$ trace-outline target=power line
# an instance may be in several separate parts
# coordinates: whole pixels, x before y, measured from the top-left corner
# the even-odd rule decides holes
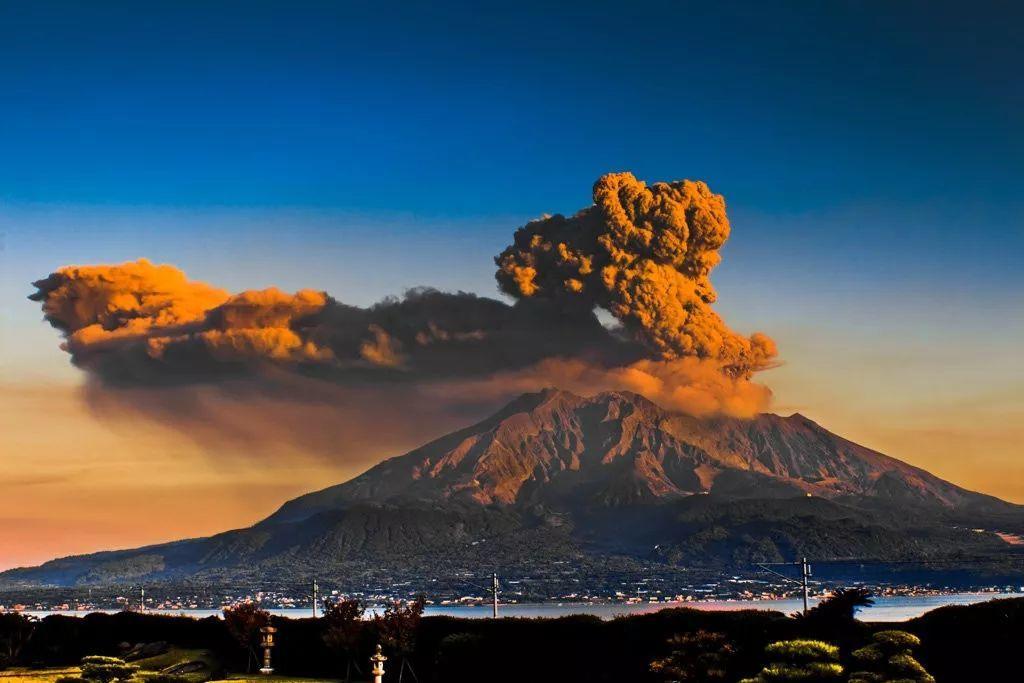
[[[912,565],[931,564],[979,564],[1010,561],[1024,561],[1024,555],[1003,555],[1001,556],[964,556],[952,558],[924,558],[901,560],[887,560],[880,558],[839,558],[816,560],[817,563],[839,564]],[[811,573],[810,565],[806,557],[802,557],[799,561],[753,563],[756,567],[789,583],[802,585],[803,613],[807,615],[809,593],[808,586]],[[794,579],[770,568],[774,566],[799,566],[801,570],[801,580]]]
[[[763,570],[780,578],[788,582],[801,585],[802,589],[803,612],[806,616],[809,608],[809,578],[811,574],[811,568],[806,557],[802,557],[799,562],[763,563],[756,563]],[[786,576],[769,568],[768,565],[777,566],[782,566],[784,565],[801,567],[801,578],[799,581]]]
[[[493,572],[491,586],[487,587],[480,585],[464,579],[455,579],[456,583],[461,583],[481,590],[490,592],[492,600],[492,618],[498,618],[498,604],[499,585],[497,572]]]

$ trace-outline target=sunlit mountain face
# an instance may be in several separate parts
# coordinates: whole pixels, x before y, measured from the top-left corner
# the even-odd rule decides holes
[[[348,482],[296,498],[255,526],[201,539],[63,559],[1,574],[4,585],[99,584],[130,580],[288,580],[307,573],[350,579],[366,571],[437,572],[497,563],[509,568],[542,567],[569,562],[584,576],[599,577],[611,567],[659,566],[747,569],[752,562],[786,560],[805,554],[822,559],[854,556],[892,561],[911,557],[940,558],[966,552],[994,554],[1014,552],[1007,535],[1024,532],[1024,508],[969,491],[912,466],[839,437],[801,415],[700,419],[666,410],[634,393],[608,392],[589,397],[552,389],[523,395],[487,419],[383,462]]]

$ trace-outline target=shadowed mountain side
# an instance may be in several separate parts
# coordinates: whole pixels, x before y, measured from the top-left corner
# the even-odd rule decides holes
[[[625,566],[736,568],[806,555],[817,558],[868,557],[890,560],[1001,553],[1013,550],[993,532],[1024,532],[1024,508],[957,487],[926,472],[836,436],[803,416],[700,420],[664,410],[637,394],[611,392],[585,398],[558,389],[523,395],[490,418],[384,462],[348,482],[296,498],[258,525],[205,538],[55,560],[38,567],[0,573],[0,585],[78,585],[154,580],[270,581],[312,575],[356,578],[377,570],[416,571],[439,575],[496,564],[525,571],[566,562],[585,575]]]

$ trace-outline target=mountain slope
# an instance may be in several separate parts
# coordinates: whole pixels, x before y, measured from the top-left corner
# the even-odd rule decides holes
[[[524,395],[487,420],[436,440],[400,457],[389,459],[351,481],[289,501],[269,520],[288,521],[357,501],[406,499],[458,501],[510,506],[591,504],[621,505],[672,500],[695,494],[717,493],[746,497],[811,494],[833,499],[864,497],[951,511],[973,509],[996,511],[1016,508],[994,498],[962,489],[915,467],[839,437],[799,414],[786,418],[765,413],[752,420],[728,419],[700,420],[664,410],[641,396],[624,392],[607,392],[586,399],[561,390]]]
[[[568,564],[585,576],[642,563],[646,566],[738,567],[799,556],[900,558],[1004,551],[1009,548],[992,531],[1024,532],[1023,508],[958,487],[920,469],[838,437],[803,416],[762,415],[752,420],[727,419],[701,420],[668,412],[636,394],[612,392],[586,397],[550,390],[521,396],[490,418],[381,463],[346,483],[296,498],[255,526],[206,538],[64,559],[0,574],[0,585],[69,585],[164,579],[275,580],[312,573],[351,579],[373,571],[445,573],[497,563],[526,570]]]

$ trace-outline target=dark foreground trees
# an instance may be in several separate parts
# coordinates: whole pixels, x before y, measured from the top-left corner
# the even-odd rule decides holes
[[[670,649],[669,654],[651,661],[650,670],[666,683],[698,683],[735,680],[731,670],[735,653],[735,647],[724,634],[701,629],[694,632],[679,634],[670,637],[667,642]]]
[[[444,616],[425,616],[419,621],[411,663],[420,683],[478,681],[485,671],[487,683],[565,683],[569,681],[655,682],[659,676],[650,671],[651,662],[671,655],[668,638],[701,630],[725,635],[735,647],[729,683],[753,677],[778,659],[764,654],[767,643],[803,637],[824,640],[840,647],[845,671],[880,673],[851,654],[870,644],[877,627],[857,621],[834,640],[781,613],[757,610],[718,612],[680,608],[604,621],[594,617],[573,616],[554,619],[467,619]],[[91,654],[119,655],[122,645],[165,641],[173,647],[209,650],[211,658],[229,673],[244,674],[248,648],[241,649],[221,617],[201,619],[145,613],[90,614],[86,618],[55,614],[39,620],[16,666],[69,667]],[[885,628],[910,631],[923,642],[910,653],[937,681],[1012,681],[1020,679],[1019,635],[1024,632],[1024,597],[937,609],[922,617]],[[274,619],[272,624],[278,628],[274,658],[275,672],[287,677],[342,678],[344,664],[323,639],[326,619]],[[368,659],[379,639],[376,620],[364,618],[356,657],[364,676],[352,672],[353,680],[366,677]],[[402,658],[388,648],[387,679],[396,683]],[[405,669],[402,683],[415,683]]]
[[[239,646],[247,651],[247,672],[251,672],[253,664],[259,661],[258,649],[260,640],[260,629],[270,623],[270,613],[252,602],[244,602],[224,609],[223,614],[226,627]]]
[[[399,662],[398,681],[401,683],[404,672],[407,668],[414,679],[419,680],[409,661],[416,649],[417,635],[425,605],[425,599],[421,596],[410,602],[394,601],[386,607],[383,614],[374,619],[380,641],[385,648]]]
[[[359,649],[363,639],[363,617],[366,609],[358,599],[343,599],[336,602],[326,603],[324,610],[322,639],[329,649],[345,660],[346,671],[345,682],[351,681],[352,667],[362,676],[362,671],[359,665]]]
[[[23,649],[31,637],[38,621],[33,617],[16,612],[0,613],[0,670],[12,665],[17,661]]]
[[[851,622],[855,619],[857,610],[874,604],[871,591],[865,588],[837,588],[830,596],[808,611],[806,615],[799,613],[793,616],[812,626],[835,626]]]

